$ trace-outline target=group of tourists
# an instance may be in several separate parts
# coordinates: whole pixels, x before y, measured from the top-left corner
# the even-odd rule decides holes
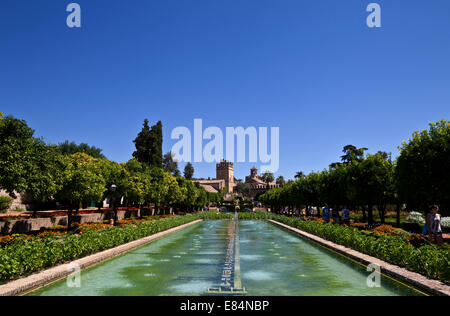
[[[425,219],[425,223],[423,227],[423,235],[426,236],[430,244],[436,244],[441,245],[444,243],[441,223],[441,216],[439,213],[439,205],[431,205],[428,209]],[[347,206],[341,208],[336,205],[330,206],[326,204],[322,209],[322,218],[325,223],[330,223],[332,219],[333,222],[339,225],[350,225],[350,211]],[[303,211],[296,209],[292,211],[287,207],[281,210],[281,215],[300,217],[300,216],[312,218],[315,218],[317,213],[317,208],[312,206]]]
[[[334,223],[339,224],[350,225],[350,210],[345,206],[341,209],[339,209],[335,204],[331,209],[328,205],[324,205],[326,206],[322,209],[322,215],[324,222],[325,223],[329,223],[332,218]]]

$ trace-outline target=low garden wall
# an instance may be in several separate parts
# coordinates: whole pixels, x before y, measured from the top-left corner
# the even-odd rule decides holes
[[[8,221],[4,222],[0,222],[0,234],[6,235],[9,234],[20,234],[40,231],[41,229],[48,228],[60,225],[65,226],[67,225],[67,216],[53,216],[55,217],[41,218],[34,218]],[[73,214],[73,221],[80,224],[89,223],[100,223],[106,220],[110,220],[114,218],[114,212],[104,212],[102,213],[80,214]],[[119,210],[117,215],[119,220],[140,216],[140,210]]]

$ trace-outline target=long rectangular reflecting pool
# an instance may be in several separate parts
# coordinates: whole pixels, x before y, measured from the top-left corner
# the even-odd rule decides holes
[[[205,221],[189,227],[118,257],[81,272],[80,287],[74,287],[64,279],[28,294],[38,296],[154,296],[167,295],[186,296],[211,295],[210,289],[216,289],[225,283],[232,288],[235,283],[245,289],[245,295],[254,296],[310,296],[315,295],[338,296],[410,296],[423,294],[414,289],[393,279],[383,276],[379,287],[367,287],[367,279],[370,273],[361,265],[272,224],[265,221]]]

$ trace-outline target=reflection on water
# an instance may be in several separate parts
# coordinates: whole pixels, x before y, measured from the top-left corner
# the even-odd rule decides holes
[[[228,237],[227,232],[229,221],[208,221],[191,226],[124,255],[82,272],[81,281],[81,288],[68,288],[65,279],[30,294],[32,295],[85,295],[90,296],[117,295],[204,295],[207,289],[220,283],[223,263],[226,257]],[[239,223],[240,251],[240,260],[242,284],[251,295],[417,295],[415,291],[389,279],[382,278],[382,288],[367,288],[366,279],[369,274],[363,267],[267,222],[257,221],[244,221]]]

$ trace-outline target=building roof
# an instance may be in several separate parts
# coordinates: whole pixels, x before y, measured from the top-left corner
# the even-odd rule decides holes
[[[197,182],[201,184],[216,183],[216,184],[219,183],[225,183],[225,180],[221,179],[213,179],[211,180],[194,180],[192,181]]]
[[[210,185],[202,185],[203,188],[209,193],[218,193],[218,192],[215,188]]]

